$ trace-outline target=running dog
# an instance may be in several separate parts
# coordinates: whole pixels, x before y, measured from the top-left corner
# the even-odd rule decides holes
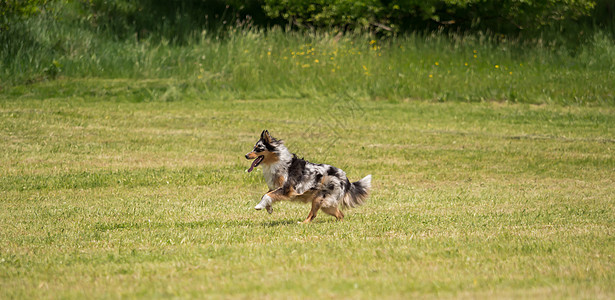
[[[343,170],[326,164],[314,164],[298,157],[287,149],[282,141],[271,136],[268,131],[264,130],[252,151],[246,154],[246,158],[253,161],[247,172],[253,171],[257,166],[261,165],[269,190],[261,199],[260,203],[255,206],[256,210],[266,209],[269,213],[273,212],[272,205],[278,201],[287,200],[311,203],[312,207],[307,217],[302,223],[310,223],[315,217],[319,210],[336,217],[340,222],[345,216],[338,208],[355,207],[364,203],[368,195],[371,185],[371,174],[358,181],[351,183]]]

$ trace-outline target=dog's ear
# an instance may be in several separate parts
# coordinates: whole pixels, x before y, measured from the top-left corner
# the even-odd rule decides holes
[[[271,143],[271,137],[268,131],[267,130],[263,130],[263,132],[261,134],[261,138],[264,142],[269,143]]]

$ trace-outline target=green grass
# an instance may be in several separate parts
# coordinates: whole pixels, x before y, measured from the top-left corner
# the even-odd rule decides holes
[[[10,298],[366,298],[454,297],[473,298],[613,298],[615,275],[615,188],[614,179],[615,111],[612,107],[447,102],[355,100],[351,98],[263,99],[218,100],[202,96],[197,85],[182,85],[180,79],[63,79],[4,89],[0,97],[0,299]],[[313,162],[330,163],[344,169],[352,181],[373,173],[373,193],[365,205],[347,212],[343,223],[321,213],[310,226],[295,224],[307,215],[309,206],[287,203],[277,205],[272,215],[252,209],[267,188],[260,172],[244,173],[250,163],[243,158],[264,128],[285,141],[290,149]],[[438,58],[441,67],[451,63]]]

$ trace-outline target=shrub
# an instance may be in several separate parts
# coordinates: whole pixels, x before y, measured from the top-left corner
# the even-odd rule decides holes
[[[0,31],[5,31],[9,29],[11,22],[19,19],[32,16],[38,14],[43,6],[45,6],[50,0],[0,0]]]
[[[533,30],[540,29],[545,26],[551,26],[560,22],[574,20],[590,14],[595,4],[593,0],[559,0],[537,1],[513,0],[394,0],[390,1],[364,0],[357,1],[349,0],[318,1],[296,0],[264,0],[264,9],[268,16],[275,18],[281,18],[292,24],[302,27],[335,27],[369,29],[380,31],[396,32],[402,29],[421,29],[435,26],[442,27],[473,29],[489,29],[505,32],[528,29]]]

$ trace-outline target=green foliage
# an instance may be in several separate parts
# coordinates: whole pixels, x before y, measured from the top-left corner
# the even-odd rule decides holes
[[[455,31],[484,30],[507,34],[522,32],[564,31],[563,27],[577,23],[580,18],[591,19],[598,25],[612,26],[613,4],[607,0],[560,0],[538,1],[514,0],[359,0],[310,1],[302,0],[251,0],[247,1],[231,0],[134,0],[82,0],[78,1],[61,1],[65,7],[72,6],[71,10],[78,10],[81,25],[88,24],[98,30],[108,31],[121,38],[136,36],[140,38],[153,36],[184,43],[193,35],[202,31],[248,24],[263,26],[286,23],[296,27],[321,28],[359,29],[390,34],[409,31],[444,28]],[[16,20],[35,16],[47,4],[59,1],[43,0],[3,0],[0,9],[0,21],[4,30],[8,29],[9,19]]]
[[[93,0],[80,3],[84,14],[88,15],[87,22],[94,27],[108,30],[117,36],[123,37],[135,35],[139,38],[151,37],[162,38],[175,42],[182,43],[188,40],[192,34],[198,34],[205,29],[211,30],[253,22],[255,18],[262,23],[264,17],[258,0],[241,1],[235,0],[140,0],[133,1],[128,0]]]
[[[563,22],[569,22],[590,14],[595,2],[591,0],[557,0],[543,1],[499,0],[420,0],[385,1],[373,0],[356,1],[346,0],[324,1],[286,0],[265,0],[264,9],[271,18],[282,18],[295,25],[315,27],[344,27],[368,29],[373,29],[377,31],[398,31],[402,29],[420,29],[432,26],[447,26],[453,28],[478,29],[491,29],[496,31],[509,32],[516,30],[525,29],[537,30],[545,26],[551,26]]]
[[[331,26],[354,26],[367,27],[378,21],[383,12],[384,6],[377,0],[356,1],[348,0],[343,0],[329,1],[323,0],[315,1],[299,0],[295,1],[283,0],[272,0],[265,1],[264,10],[270,17],[275,18],[280,17],[296,25]]]
[[[31,17],[36,15],[40,12],[41,8],[48,4],[52,0],[0,0],[0,32],[8,30],[11,23],[22,18],[26,18]]]
[[[43,73],[51,79],[55,79],[62,71],[62,66],[57,60],[53,60],[49,66],[43,69]]]
[[[591,17],[585,22],[592,24],[597,27],[610,31],[611,36],[615,39],[615,1],[609,0],[596,0],[596,5]]]

